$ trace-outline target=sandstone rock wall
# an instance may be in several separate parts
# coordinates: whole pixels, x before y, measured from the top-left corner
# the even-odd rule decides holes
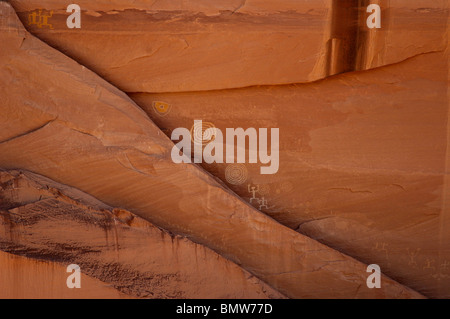
[[[284,298],[284,296],[239,267],[207,248],[159,229],[148,222],[125,210],[110,207],[81,192],[27,172],[0,172],[0,180],[2,184],[2,198],[0,210],[0,247],[2,251],[29,257],[29,260],[1,253],[2,275],[2,297],[60,297],[59,293],[66,297],[77,297],[90,298],[94,297],[113,298],[130,296],[146,298]],[[82,276],[82,289],[67,289],[66,282],[67,274],[66,267],[72,264],[80,265]],[[27,289],[23,289],[25,280],[29,280]],[[22,271],[26,277],[17,280]],[[50,261],[44,263],[32,259]]]
[[[27,28],[35,35],[96,72],[126,92],[170,92],[212,90],[254,86],[310,82],[338,73],[355,70],[363,70],[399,62],[416,55],[434,51],[441,51],[446,47],[447,1],[436,1],[424,3],[420,1],[377,1],[383,9],[382,28],[369,32],[366,25],[368,1],[351,0],[293,1],[180,1],[158,1],[154,3],[146,1],[77,1],[83,10],[83,27],[74,33],[66,27],[66,4],[57,0],[37,1],[11,0],[13,5]],[[28,14],[39,8],[53,10],[52,29],[28,24]]]
[[[92,295],[148,297],[192,297],[212,294],[217,297],[322,298],[450,298],[450,185],[449,181],[450,115],[448,100],[448,3],[444,1],[369,1],[382,7],[382,29],[368,30],[365,24],[367,1],[195,1],[77,1],[82,9],[82,29],[70,30],[66,28],[66,3],[59,1],[11,1],[12,7],[0,1],[0,41],[0,95],[0,168],[26,170],[48,177],[75,200],[87,194],[100,199],[119,232],[113,235],[122,243],[121,249],[111,247],[98,227],[90,227],[74,219],[69,223],[89,240],[75,242],[74,247],[88,247],[91,252],[70,255],[92,271]],[[237,183],[226,178],[227,164],[175,165],[170,156],[172,131],[180,127],[191,128],[196,118],[223,130],[229,127],[280,128],[280,171],[274,175],[260,175],[260,163],[239,166],[246,179]],[[51,225],[45,223],[45,218],[17,233],[33,238],[33,242],[10,236],[3,221],[2,251],[45,260],[43,256],[29,253],[42,248],[47,239],[55,245],[66,245],[76,233],[47,233],[51,226],[63,230],[72,207],[52,208],[56,198],[32,201],[41,191],[20,192],[2,186],[2,194],[15,196],[19,208],[3,209],[3,219],[16,215],[15,225],[20,227],[31,211],[48,211],[58,219]],[[384,275],[382,289],[366,289],[366,266],[379,263]],[[40,8],[53,11],[50,28],[29,24],[29,14]],[[166,258],[157,262],[136,246],[144,242]],[[122,221],[114,213],[113,207],[144,226],[146,232]],[[213,276],[230,276],[230,285],[219,280],[218,290],[204,282]],[[122,269],[110,277],[93,265],[118,265]],[[129,282],[130,268],[148,282]],[[174,236],[163,235],[151,223],[172,232]],[[99,212],[86,211],[90,224]],[[103,287],[97,280],[111,283],[117,290]],[[197,249],[204,254],[200,261],[192,259]],[[47,255],[64,256],[61,250],[53,249]],[[13,257],[5,254],[2,260],[9,266]],[[173,248],[173,239],[188,248]],[[147,275],[156,271],[156,285]],[[156,270],[167,266],[166,277]],[[188,261],[185,265],[176,261],[180,256]],[[7,245],[22,244],[23,250]],[[194,267],[204,269],[197,276]]]

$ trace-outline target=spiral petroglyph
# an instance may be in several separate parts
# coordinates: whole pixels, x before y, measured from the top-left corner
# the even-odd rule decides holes
[[[228,166],[227,167],[225,171],[225,177],[228,183],[229,183],[233,185],[240,185],[244,183],[247,180],[248,176],[248,172],[246,166],[242,164],[232,164]]]
[[[216,128],[214,124],[210,122],[196,122],[192,127],[190,131],[191,133],[191,139],[193,143],[198,144],[206,145],[211,142],[214,141],[216,134]]]
[[[259,185],[259,193],[264,196],[269,194],[270,192],[270,186],[267,184],[262,184],[264,185]]]

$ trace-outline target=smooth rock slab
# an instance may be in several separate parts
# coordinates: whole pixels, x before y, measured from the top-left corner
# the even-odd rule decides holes
[[[43,40],[97,73],[124,91],[129,92],[177,92],[213,90],[254,86],[312,82],[334,74],[356,70],[363,70],[399,62],[422,53],[444,50],[447,44],[446,29],[448,8],[445,1],[433,1],[425,4],[421,1],[378,1],[382,9],[382,29],[368,30],[366,23],[368,1],[349,0],[299,1],[203,1],[199,2],[159,1],[153,3],[141,1],[77,1],[82,9],[82,29],[68,29],[66,25],[67,14],[65,4],[55,0],[39,1],[11,0],[28,30]],[[53,27],[29,25],[28,15],[40,8],[53,11],[53,16],[49,20]]]

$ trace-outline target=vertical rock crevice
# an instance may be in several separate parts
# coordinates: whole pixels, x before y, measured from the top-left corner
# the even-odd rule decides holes
[[[326,75],[329,76],[347,72],[364,70],[370,68],[370,59],[372,43],[376,40],[374,36],[377,30],[369,30],[366,25],[366,20],[368,15],[367,8],[372,2],[369,0],[333,0],[332,6],[330,38],[327,45],[328,56],[326,70]]]
[[[329,53],[327,69],[327,76],[355,70],[355,64],[357,53],[358,25],[359,25],[359,9],[361,0],[334,0],[332,3],[332,15],[330,39],[328,42],[328,53]]]

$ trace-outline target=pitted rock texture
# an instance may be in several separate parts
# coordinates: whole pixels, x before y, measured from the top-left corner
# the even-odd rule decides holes
[[[39,268],[57,277],[50,280],[37,271],[32,271],[26,275],[30,279],[29,286],[35,289],[41,288],[55,297],[58,291],[71,297],[90,297],[84,290],[100,297],[113,297],[128,296],[146,298],[283,298],[284,296],[239,267],[206,247],[193,243],[187,239],[167,233],[126,210],[110,207],[79,191],[28,172],[11,171],[0,173],[1,190],[0,209],[0,249],[5,252],[50,262],[57,263],[57,269],[49,270],[44,263],[33,262]],[[83,291],[71,295],[65,284],[68,275],[64,267],[72,264],[80,265],[81,273],[101,281],[121,292],[114,295],[97,292],[85,278],[81,278]],[[10,284],[2,285],[2,295],[12,297],[7,293],[16,290],[14,281]],[[7,277],[15,277],[17,269],[2,270],[2,275],[8,283]],[[23,259],[10,258],[12,263],[17,262],[23,267],[33,267]],[[59,288],[54,292],[55,285]]]

